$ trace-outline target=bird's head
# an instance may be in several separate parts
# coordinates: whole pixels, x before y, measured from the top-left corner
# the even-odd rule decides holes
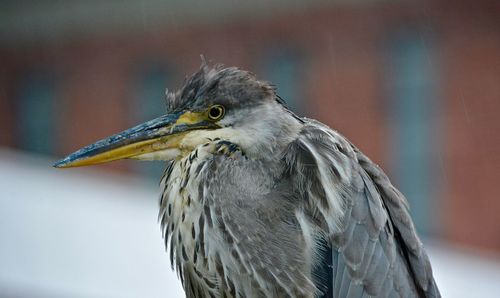
[[[54,167],[63,168],[92,165],[127,158],[147,160],[172,160],[181,158],[200,145],[217,138],[236,144],[251,158],[264,158],[275,153],[277,149],[292,141],[299,129],[301,120],[286,109],[272,87],[268,83],[257,80],[253,74],[234,68],[210,67],[204,62],[199,71],[191,76],[178,91],[171,93],[167,92],[167,113],[164,115],[84,147],[56,163]]]

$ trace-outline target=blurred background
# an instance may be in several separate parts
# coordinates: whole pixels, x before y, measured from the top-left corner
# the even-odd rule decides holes
[[[0,0],[0,297],[182,297],[180,283],[170,269],[156,221],[158,186],[163,163],[122,161],[89,169],[62,171],[51,168],[51,163],[82,146],[164,113],[165,88],[177,89],[186,76],[199,69],[201,53],[211,62],[244,68],[277,85],[279,93],[297,114],[318,119],[341,132],[387,171],[393,182],[409,199],[414,222],[429,251],[438,284],[444,297],[489,297],[500,290],[500,196],[496,187],[500,165],[500,1],[433,0],[259,0],[253,1],[213,0],[12,1]]]

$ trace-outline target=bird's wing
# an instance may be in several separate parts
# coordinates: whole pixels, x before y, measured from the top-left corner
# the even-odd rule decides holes
[[[317,244],[324,247],[322,258],[317,264],[315,272],[319,277],[318,287],[323,290],[323,297],[363,297],[367,296],[388,297],[439,297],[440,295],[433,278],[432,271],[428,257],[417,235],[407,208],[406,199],[391,183],[383,171],[342,136],[319,123],[312,122],[306,125],[298,139],[291,144],[285,159],[289,167],[289,174],[293,177],[296,190],[303,198],[311,222],[319,226],[328,236],[326,240]]]

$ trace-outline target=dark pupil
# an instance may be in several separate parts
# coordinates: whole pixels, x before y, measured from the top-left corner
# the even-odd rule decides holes
[[[220,109],[221,108],[215,107],[213,108],[211,108],[209,113],[212,118],[216,118],[220,117],[221,112]]]

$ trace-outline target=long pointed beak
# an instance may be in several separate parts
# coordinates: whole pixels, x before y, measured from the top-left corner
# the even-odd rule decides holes
[[[165,115],[136,126],[87,146],[73,153],[53,165],[57,168],[64,168],[85,166],[103,163],[126,158],[137,158],[141,155],[161,150],[176,148],[187,132],[197,129],[215,129],[219,127],[210,121],[206,121],[202,113],[186,111],[188,112],[178,112]]]

